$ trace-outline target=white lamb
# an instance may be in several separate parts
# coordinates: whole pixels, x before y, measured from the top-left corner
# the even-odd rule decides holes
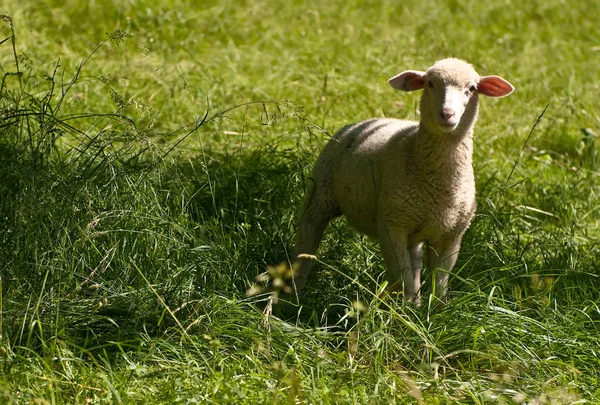
[[[478,96],[503,97],[513,93],[514,87],[499,76],[479,76],[471,65],[461,60],[449,58],[437,62],[426,71],[405,71],[388,80],[393,88],[406,91],[423,90],[420,102],[421,123],[388,118],[372,119],[346,126],[338,131],[319,156],[312,173],[313,181],[305,200],[296,240],[294,282],[297,294],[304,288],[317,249],[327,224],[335,217],[345,215],[349,223],[359,231],[378,240],[384,256],[390,291],[397,291],[404,285],[405,300],[419,304],[424,245],[426,246],[425,261],[429,269],[438,268],[434,293],[441,298],[446,293],[449,274],[455,264],[464,232],[468,227],[476,209],[475,187],[472,163],[473,131],[478,113]]]

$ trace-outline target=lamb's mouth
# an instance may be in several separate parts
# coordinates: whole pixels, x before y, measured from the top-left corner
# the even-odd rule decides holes
[[[458,124],[459,123],[451,123],[441,122],[437,124],[439,125],[438,126],[442,132],[451,132],[457,128]]]

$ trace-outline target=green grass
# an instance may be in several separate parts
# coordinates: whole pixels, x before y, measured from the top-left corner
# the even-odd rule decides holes
[[[0,404],[166,403],[439,403],[594,403],[599,401],[600,303],[597,285],[600,274],[600,178],[595,134],[599,134],[597,58],[600,44],[599,5],[552,0],[528,2],[472,2],[318,1],[209,0],[193,7],[182,1],[23,1],[4,4],[0,40],[0,120]],[[375,116],[416,117],[417,94],[396,94],[385,80],[404,69],[421,69],[448,55],[471,61],[482,74],[500,74],[518,89],[505,100],[483,100],[476,132],[475,164],[479,208],[451,278],[451,299],[444,307],[426,299],[418,310],[381,294],[384,268],[378,246],[338,220],[329,227],[300,309],[272,307],[268,290],[252,297],[245,294],[267,267],[289,259],[300,205],[315,158],[332,133],[343,124]]]

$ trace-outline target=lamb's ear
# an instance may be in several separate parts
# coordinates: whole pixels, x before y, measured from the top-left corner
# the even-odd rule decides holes
[[[421,89],[423,88],[425,83],[424,78],[425,72],[421,71],[417,71],[409,70],[410,71],[405,71],[389,79],[388,81],[391,86],[396,89],[406,91],[408,92]]]
[[[490,97],[494,97],[498,98],[507,96],[513,92],[514,88],[509,82],[502,78],[498,76],[481,76],[477,88],[479,93]]]

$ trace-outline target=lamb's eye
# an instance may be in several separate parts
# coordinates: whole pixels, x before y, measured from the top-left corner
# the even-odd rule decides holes
[[[434,85],[432,81],[428,81],[428,87],[430,88],[434,88]]]
[[[476,85],[472,85],[469,89],[469,91],[473,93],[474,92],[477,90],[477,86]]]

